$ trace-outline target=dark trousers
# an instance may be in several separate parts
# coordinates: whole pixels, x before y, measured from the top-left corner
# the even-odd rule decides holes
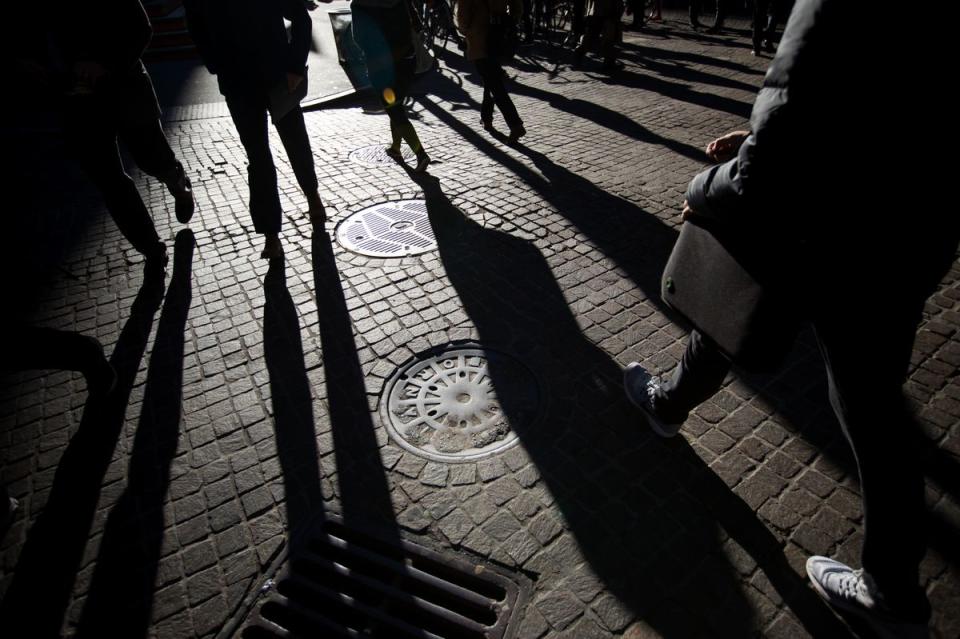
[[[276,234],[280,232],[282,221],[282,211],[277,184],[277,174],[269,144],[267,99],[265,95],[227,96],[227,105],[248,159],[249,205],[255,231],[262,234]],[[317,190],[318,186],[311,149],[301,108],[297,107],[274,124],[288,157],[300,188],[309,196]]]
[[[864,538],[861,563],[892,607],[918,619],[929,615],[929,606],[918,584],[919,564],[925,552],[924,519],[924,482],[918,459],[919,433],[905,410],[902,391],[923,303],[914,300],[888,306],[896,310],[863,323],[855,308],[837,309],[813,322],[826,366],[830,401],[855,457],[860,478],[864,513]],[[694,330],[682,360],[668,382],[664,384],[656,405],[666,419],[681,418],[720,388],[730,364],[711,340]]]
[[[159,121],[154,115],[142,119],[118,117],[98,98],[92,96],[72,97],[67,104],[66,120],[68,141],[71,152],[102,194],[107,210],[125,238],[142,254],[149,255],[157,252],[160,241],[152,219],[133,181],[124,168],[117,141],[122,141],[142,171],[166,183],[177,178],[180,166],[166,139]]]
[[[775,39],[777,25],[783,17],[783,0],[755,0],[754,5],[752,32],[752,40],[754,50],[758,50],[764,40],[771,42]]]
[[[486,122],[492,122],[494,105],[499,109],[511,131],[522,127],[523,123],[507,91],[504,80],[504,72],[501,65],[495,58],[489,57],[475,60],[477,69],[483,81],[484,91],[481,109],[481,119]]]

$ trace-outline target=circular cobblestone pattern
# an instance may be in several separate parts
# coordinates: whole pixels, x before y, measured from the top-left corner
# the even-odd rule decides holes
[[[436,242],[428,216],[425,201],[420,199],[387,202],[365,208],[349,216],[337,227],[336,234],[337,240],[346,250],[363,255],[382,258],[401,257],[425,253],[436,249]]]
[[[387,164],[396,164],[395,160],[389,157],[385,152],[385,146],[381,145],[372,145],[359,148],[351,152],[348,156],[349,160],[366,167],[377,167]],[[403,159],[409,164],[415,163],[416,155],[404,144],[401,151]]]
[[[531,426],[540,414],[541,394],[536,378],[529,369],[513,357],[475,345],[453,347],[414,358],[399,368],[388,382],[381,398],[380,413],[388,432],[400,446],[411,452],[434,460],[453,462],[474,460],[501,452],[517,443],[515,428]],[[494,383],[507,391],[498,395]],[[502,398],[507,400],[509,409],[505,410]]]

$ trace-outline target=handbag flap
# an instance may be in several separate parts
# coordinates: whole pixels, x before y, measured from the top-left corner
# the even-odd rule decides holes
[[[764,263],[772,253],[766,250],[753,250],[749,239],[732,232],[713,220],[690,218],[684,224],[663,273],[661,285],[661,295],[664,301],[715,342],[737,365],[753,370],[769,370],[778,366],[789,351],[799,330],[800,320],[783,291],[767,277],[761,284],[755,273],[779,272],[778,265]]]

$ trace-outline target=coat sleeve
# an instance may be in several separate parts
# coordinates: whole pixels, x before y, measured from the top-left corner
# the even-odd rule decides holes
[[[308,57],[312,40],[312,21],[306,6],[302,0],[282,0],[281,9],[283,16],[292,22],[291,39],[287,52],[285,63],[286,71],[290,73],[302,74]]]
[[[779,199],[790,197],[792,173],[795,161],[790,152],[796,145],[791,125],[792,113],[785,89],[763,88],[758,96],[751,118],[751,133],[741,146],[736,157],[727,162],[710,168],[696,175],[687,187],[686,198],[691,208],[699,214],[720,219],[735,217],[748,218],[764,214],[763,208],[775,212]]]
[[[189,33],[205,65],[210,73],[217,74],[219,66],[217,60],[216,50],[204,8],[201,0],[184,0],[183,4]]]

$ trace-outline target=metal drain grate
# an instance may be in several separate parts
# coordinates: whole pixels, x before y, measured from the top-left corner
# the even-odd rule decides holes
[[[386,639],[500,639],[506,636],[514,612],[526,597],[520,586],[505,576],[456,557],[448,557],[406,541],[390,544],[347,528],[338,520],[324,521],[322,533],[314,537],[303,552],[290,562],[270,585],[270,592],[239,635],[243,639],[277,639],[343,637],[370,637]]]
[[[351,161],[366,167],[377,167],[387,164],[391,165],[396,164],[395,160],[386,154],[384,145],[372,145],[359,148],[351,151],[348,157]],[[401,150],[402,157],[409,164],[414,164],[417,156],[406,145],[402,145]]]
[[[372,257],[388,258],[422,254],[434,250],[437,245],[429,219],[425,201],[421,199],[388,202],[365,208],[351,215],[338,226],[336,231],[337,241],[346,249],[352,252]]]
[[[413,453],[439,461],[458,462],[474,460],[501,452],[517,443],[516,426],[532,427],[539,416],[542,404],[540,387],[533,373],[518,360],[508,355],[473,344],[462,344],[418,355],[400,367],[389,379],[381,397],[380,416],[389,433],[398,444]],[[503,406],[503,398],[509,399],[509,415]],[[502,392],[494,387],[494,381]]]

